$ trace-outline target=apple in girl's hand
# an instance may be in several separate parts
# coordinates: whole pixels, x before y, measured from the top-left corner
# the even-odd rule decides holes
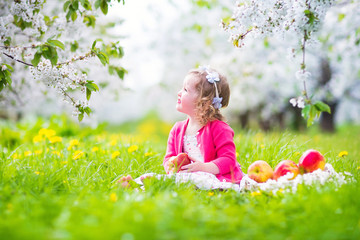
[[[258,160],[254,162],[249,166],[247,173],[249,177],[259,183],[261,183],[265,182],[269,179],[273,177],[273,170],[270,165],[266,162],[262,160]]]
[[[290,179],[294,179],[297,176],[299,172],[299,168],[296,163],[290,160],[283,160],[275,167],[274,172],[273,178],[276,180],[280,177],[286,175],[287,173],[291,172],[295,175]]]
[[[169,172],[171,173],[178,172],[180,171],[182,166],[187,165],[191,163],[190,159],[186,153],[180,153],[175,157],[169,160]]]
[[[316,150],[310,149],[306,151],[305,151],[301,157],[299,161],[299,170],[301,174],[306,173],[310,173],[318,169],[324,170],[325,166],[325,160],[322,154]]]

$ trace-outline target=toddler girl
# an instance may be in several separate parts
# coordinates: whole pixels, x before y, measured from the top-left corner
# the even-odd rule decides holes
[[[200,68],[189,72],[185,77],[182,89],[178,93],[178,97],[176,107],[177,110],[187,115],[187,119],[176,123],[170,132],[168,140],[166,153],[163,163],[166,173],[170,174],[177,156],[181,153],[186,153],[192,162],[188,165],[182,166],[179,173],[174,174],[177,182],[185,182],[190,181],[200,188],[204,189],[225,188],[231,188],[234,183],[239,184],[244,174],[242,172],[239,164],[236,160],[236,154],[235,145],[233,139],[234,133],[230,126],[224,122],[224,118],[220,112],[220,108],[228,106],[230,94],[229,85],[225,77],[209,67],[200,67]],[[131,176],[127,176],[120,179],[122,186],[128,186],[128,182],[132,180]],[[134,181],[140,184],[142,179],[153,174],[145,174]]]
[[[181,122],[177,122],[172,129],[169,135],[166,154],[163,162],[166,172],[169,172],[169,166],[173,165],[173,161],[177,155],[183,152],[187,153],[192,163],[181,167],[180,173],[185,172],[195,172],[199,171],[209,173],[215,175],[218,180],[226,182],[239,183],[243,175],[239,164],[236,160],[236,156],[235,145],[233,141],[234,133],[230,126],[223,121],[224,119],[220,112],[220,107],[225,107],[229,104],[230,90],[229,85],[225,77],[214,70],[207,67],[200,67],[199,69],[190,71],[184,79],[183,87],[178,93],[177,110],[187,115],[187,119]]]

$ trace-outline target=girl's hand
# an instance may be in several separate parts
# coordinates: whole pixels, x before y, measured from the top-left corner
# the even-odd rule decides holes
[[[174,164],[174,160],[176,157],[177,156],[172,156],[165,164],[165,170],[167,174],[172,173],[174,172],[174,168],[175,168]]]
[[[208,162],[210,163],[205,163],[195,159],[191,158],[192,163],[181,167],[181,169],[180,173],[183,172],[192,172],[201,171],[210,173],[215,174],[215,175],[220,173],[219,169],[214,163]]]

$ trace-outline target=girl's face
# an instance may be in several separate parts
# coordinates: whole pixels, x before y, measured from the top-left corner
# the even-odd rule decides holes
[[[190,74],[185,77],[183,87],[178,93],[178,98],[176,108],[178,111],[186,114],[189,116],[194,117],[195,115],[196,103],[198,99],[199,95],[195,87],[196,83],[196,78],[195,76]]]

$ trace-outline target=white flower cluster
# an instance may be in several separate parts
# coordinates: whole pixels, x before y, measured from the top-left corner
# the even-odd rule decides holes
[[[9,16],[1,16],[0,19],[0,40],[1,42],[7,39],[5,38],[9,36],[10,36],[10,31],[8,27],[7,26],[11,23],[13,22],[13,16],[11,15],[7,15]]]
[[[303,97],[301,96],[300,96],[296,98],[291,98],[289,101],[293,106],[294,107],[298,106],[298,108],[304,108],[305,106],[305,101]]]
[[[76,68],[72,62],[58,66],[52,66],[50,60],[44,60],[39,63],[37,67],[31,67],[30,71],[34,79],[39,82],[43,82],[49,87],[54,87],[57,91],[57,92],[63,96],[65,102],[67,102],[74,106],[74,110],[73,115],[77,116],[80,113],[78,109],[81,107],[84,108],[89,106],[88,101],[79,100],[75,100],[73,97],[69,96],[68,91],[76,89],[80,87],[81,92],[85,93],[86,88],[85,85],[87,81],[87,74],[82,73]]]
[[[304,31],[306,31],[309,37],[311,33],[317,30],[328,9],[336,0],[268,0],[264,1],[250,0],[242,0],[237,2],[233,12],[233,16],[228,24],[223,23],[223,27],[230,35],[230,40],[238,42],[237,46],[240,47],[244,45],[244,41],[249,35],[253,38],[271,36],[284,37],[285,34],[295,34],[304,37]]]
[[[21,0],[19,1],[13,1],[13,2],[10,7],[10,13],[15,16],[15,15],[21,18],[23,21],[31,23],[33,27],[31,29],[27,29],[27,31],[32,31],[30,32],[37,35],[35,36],[40,36],[40,32],[46,32],[47,28],[47,27],[44,20],[44,16],[37,11],[34,10],[40,10],[41,6],[44,2],[44,0],[33,1],[25,0]]]

